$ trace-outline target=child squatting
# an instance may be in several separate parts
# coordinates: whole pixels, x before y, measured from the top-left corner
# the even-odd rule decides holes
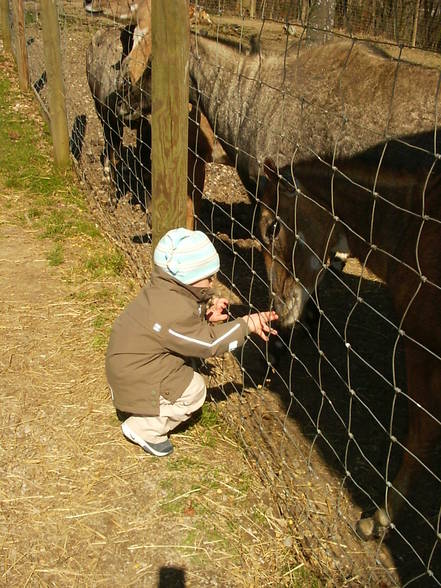
[[[218,356],[242,346],[248,333],[255,333],[267,342],[269,335],[277,333],[270,324],[279,318],[274,311],[253,313],[228,322],[227,299],[214,297],[213,281],[220,266],[219,255],[208,237],[202,232],[179,228],[167,232],[159,241],[154,252],[154,266],[150,280],[116,320],[112,328],[106,356],[106,373],[116,410],[129,415],[122,424],[122,431],[125,437],[148,453],[160,457],[169,455],[174,450],[168,434],[204,404],[207,391],[204,378],[193,369],[192,359]]]

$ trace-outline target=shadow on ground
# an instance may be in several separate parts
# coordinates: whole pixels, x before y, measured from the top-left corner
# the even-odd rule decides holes
[[[378,281],[362,280],[360,294],[366,303],[356,304],[356,293],[360,283],[360,277],[338,272],[327,271],[319,289],[317,304],[324,313],[314,326],[301,324],[292,332],[280,333],[278,349],[274,352],[262,345],[245,345],[241,358],[245,374],[249,374],[251,385],[265,384],[268,373],[273,371],[269,389],[280,397],[289,418],[300,426],[304,436],[313,443],[329,467],[341,478],[350,471],[344,482],[353,502],[368,516],[384,501],[387,479],[392,481],[402,459],[399,443],[390,444],[390,434],[404,443],[407,424],[407,401],[403,394],[396,396],[392,382],[406,391],[405,366],[401,344],[396,347],[397,331],[390,325],[395,319],[391,300],[386,286]],[[429,473],[422,469],[418,482],[408,496],[409,503],[394,522],[396,528],[388,531],[383,543],[391,555],[403,586],[410,582],[413,588],[439,586],[441,582],[441,543],[439,535],[441,499],[441,451],[434,447]],[[221,256],[222,279],[226,286],[241,295],[247,309],[249,302],[261,310],[268,308],[268,287],[261,253],[248,242],[257,232],[255,205],[241,203],[232,205],[204,202],[201,218],[202,229],[232,238],[215,243]],[[276,367],[272,371],[262,357],[271,358]],[[292,460],[298,459],[293,448]]]
[[[185,570],[178,568],[165,566],[160,568],[157,588],[185,588],[186,584],[185,574]]]

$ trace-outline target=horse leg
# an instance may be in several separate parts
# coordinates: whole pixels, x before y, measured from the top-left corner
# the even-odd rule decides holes
[[[186,220],[186,228],[193,230],[195,225],[195,221],[199,216],[205,180],[205,163],[203,160],[196,156],[189,150],[188,155],[188,166],[187,197]]]
[[[213,161],[213,149],[214,135],[206,119],[202,117],[200,109],[193,105],[189,114],[188,137],[188,167],[187,172],[188,176],[187,193],[188,197],[187,202],[186,227],[190,229],[194,229],[195,221],[199,215],[205,180],[206,168],[206,163]]]
[[[95,98],[95,106],[97,114],[103,129],[104,141],[104,148],[101,157],[101,162],[106,180],[111,181],[115,187],[118,185],[117,176],[118,172],[117,169],[123,138],[123,122],[115,115],[115,100],[108,100],[105,104]],[[118,193],[115,199],[118,200]]]
[[[121,122],[110,108],[106,108],[104,114],[102,121],[104,134],[105,146],[105,154],[107,159],[108,171],[110,177],[114,179],[114,176],[118,162],[120,158],[122,141],[123,141],[123,126]]]
[[[408,492],[423,464],[427,467],[427,461],[441,433],[441,427],[439,421],[441,417],[441,401],[439,396],[441,388],[441,364],[440,360],[432,356],[420,347],[408,341],[405,348],[408,392],[409,396],[408,429],[404,445],[402,461],[398,472],[392,483],[386,480],[386,499],[385,506],[378,509],[373,517],[360,520],[357,525],[357,532],[364,540],[376,535],[389,526],[406,501]],[[391,441],[397,442],[392,436]]]
[[[151,174],[152,165],[151,158],[151,147],[152,141],[151,126],[147,118],[141,116],[137,133],[136,151],[135,152],[138,163],[138,167],[140,171],[140,176],[138,179],[140,186],[140,193],[138,196],[139,202],[142,208],[149,216],[151,213],[151,187],[152,183]]]

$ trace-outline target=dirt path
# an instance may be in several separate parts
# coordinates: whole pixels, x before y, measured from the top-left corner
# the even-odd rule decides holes
[[[137,551],[126,548],[133,543],[154,543],[155,501],[137,501],[136,496],[147,492],[160,499],[151,475],[140,484],[139,470],[148,465],[150,475],[161,464],[150,462],[119,440],[108,397],[102,366],[91,357],[93,311],[72,298],[72,290],[59,269],[50,269],[47,260],[48,244],[3,216],[0,231],[1,257],[0,269],[1,311],[2,410],[0,423],[2,475],[0,485],[2,508],[1,522],[6,564],[0,584],[9,585],[68,585],[101,583],[105,585],[118,585],[145,568],[151,569]],[[142,511],[147,525],[132,534],[122,532],[130,529],[131,517],[139,521],[138,509]]]
[[[95,306],[80,296],[86,282],[73,278],[73,266],[69,257],[61,267],[50,267],[47,258],[52,242],[39,239],[33,230],[17,224],[15,218],[21,195],[2,192],[0,209],[0,275],[1,307],[0,368],[2,375],[0,429],[0,548],[4,562],[0,570],[0,585],[9,586],[245,586],[278,585],[264,578],[273,565],[279,566],[274,530],[261,522],[269,519],[260,489],[236,444],[216,426],[198,423],[174,436],[175,455],[164,460],[151,458],[123,439],[110,401],[103,369],[103,350],[93,350]],[[125,289],[123,280],[113,287]]]
[[[44,197],[6,188],[7,170],[0,169],[0,586],[71,586],[216,587],[284,586],[303,571],[292,547],[287,522],[279,516],[260,480],[220,414],[222,404],[229,404],[233,399],[205,403],[203,414],[173,436],[175,454],[165,459],[152,458],[124,440],[110,398],[104,372],[105,334],[116,315],[140,286],[129,276],[94,272],[89,267],[114,252],[111,245],[102,238],[82,231],[58,241],[40,236],[57,214],[69,227],[73,217],[94,227],[96,222],[87,211],[86,197],[82,203],[71,202],[61,188],[61,198],[49,196],[49,209],[43,213]],[[51,150],[33,97],[19,93],[14,65],[0,54],[2,71],[0,82],[11,85],[1,113],[4,121],[2,150],[18,161],[7,159],[7,164],[19,169],[25,186],[46,175],[46,162],[22,164],[22,152],[42,153],[49,160]],[[64,260],[58,265],[50,265],[51,254],[61,244]],[[24,143],[26,133],[30,133],[31,144]],[[20,120],[36,127],[20,127]],[[14,150],[20,141],[25,147]]]

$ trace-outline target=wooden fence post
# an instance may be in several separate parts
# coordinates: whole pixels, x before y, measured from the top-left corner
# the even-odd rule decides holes
[[[60,41],[57,8],[55,0],[41,0],[41,17],[48,91],[50,126],[54,150],[55,164],[60,169],[64,169],[69,166],[70,162],[69,147],[69,139],[66,110],[64,86],[60,45]]]
[[[9,6],[9,0],[0,0],[0,22],[3,45],[4,53],[11,53],[11,31],[10,27]]]
[[[20,90],[24,92],[28,91],[30,87],[28,62],[27,55],[27,50],[25,34],[24,11],[23,0],[12,0],[14,26],[16,39],[16,58]]]
[[[189,98],[188,75],[189,43],[189,18],[187,0],[160,0],[152,2],[152,221],[153,247],[167,230],[186,225],[188,136],[188,102]]]

